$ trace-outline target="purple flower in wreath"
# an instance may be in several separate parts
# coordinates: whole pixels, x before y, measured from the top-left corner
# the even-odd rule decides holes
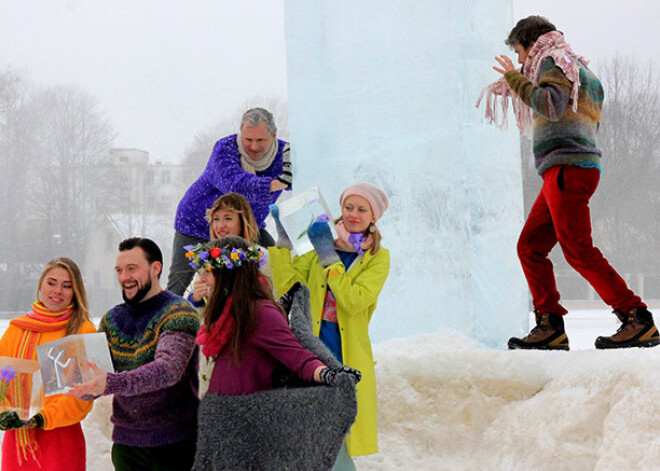
[[[225,255],[223,253],[222,257],[225,263],[225,266],[229,269],[233,269],[234,265],[231,259]]]
[[[237,251],[239,256],[239,259],[245,261],[243,260],[247,260],[247,256],[245,252],[241,250],[242,251]],[[235,248],[234,250],[236,250]]]

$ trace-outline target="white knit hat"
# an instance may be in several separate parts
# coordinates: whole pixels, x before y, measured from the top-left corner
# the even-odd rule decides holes
[[[345,189],[340,196],[340,206],[343,207],[346,198],[352,195],[357,195],[366,199],[369,203],[376,221],[380,218],[389,205],[387,197],[384,192],[375,186],[365,181],[357,182]]]

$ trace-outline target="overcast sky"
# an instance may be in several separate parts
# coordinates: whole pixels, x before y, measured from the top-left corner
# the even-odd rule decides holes
[[[247,100],[257,96],[286,98],[286,60],[284,40],[284,0],[67,0],[0,0],[0,67],[10,66],[28,71],[31,80],[44,85],[77,84],[96,97],[118,134],[115,146],[139,148],[150,152],[152,160],[178,161],[195,134],[244,106]],[[595,61],[619,52],[657,63],[657,47],[660,43],[658,0],[543,0],[514,0],[514,19],[533,14],[544,14],[564,33],[576,52]]]

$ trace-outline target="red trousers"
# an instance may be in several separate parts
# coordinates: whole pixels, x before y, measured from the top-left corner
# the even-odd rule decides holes
[[[589,201],[598,186],[600,171],[595,168],[582,168],[568,165],[552,166],[544,172],[542,189],[531,209],[520,236],[517,247],[519,258],[532,295],[534,308],[540,313],[552,313],[563,315],[568,312],[559,302],[560,296],[557,290],[552,264],[548,257],[549,253],[558,242],[568,263],[584,278],[588,281],[605,303],[613,308],[626,312],[631,308],[645,306],[640,297],[635,295],[628,287],[624,281],[593,244]]]

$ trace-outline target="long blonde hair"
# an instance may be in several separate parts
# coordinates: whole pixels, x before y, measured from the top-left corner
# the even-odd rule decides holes
[[[67,270],[71,278],[73,291],[73,312],[67,324],[65,335],[71,335],[78,334],[82,326],[85,321],[90,321],[89,307],[85,288],[80,270],[76,263],[68,257],[58,257],[51,260],[44,266],[38,282],[37,291],[37,299],[39,299],[39,291],[41,286],[49,271],[55,267],[59,267]]]

